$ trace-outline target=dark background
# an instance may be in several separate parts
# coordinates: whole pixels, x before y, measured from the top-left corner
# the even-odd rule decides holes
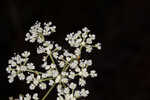
[[[30,26],[34,24],[37,20],[41,22],[52,21],[57,27],[57,33],[53,36],[58,43],[62,44],[66,35],[71,32],[78,30],[85,26],[89,27],[93,33],[95,33],[97,37],[97,41],[101,41],[102,45],[102,50],[99,52],[94,50],[94,55],[90,57],[94,59],[95,64],[94,68],[96,69],[99,74],[99,77],[95,79],[91,79],[88,86],[91,92],[90,96],[85,100],[150,100],[150,57],[149,53],[150,49],[149,47],[150,39],[150,3],[145,0],[92,0],[28,0],[2,0],[0,3],[0,63],[0,100],[8,100],[8,96],[17,96],[20,92],[24,93],[29,91],[22,92],[29,87],[24,87],[23,83],[18,83],[17,81],[13,84],[8,84],[7,79],[7,75],[5,70],[7,66],[8,60],[13,54],[13,52],[21,53],[24,50],[33,49],[32,46],[27,47],[27,45],[24,41],[25,34],[29,31]],[[51,94],[48,99],[55,100],[54,92],[52,96]]]

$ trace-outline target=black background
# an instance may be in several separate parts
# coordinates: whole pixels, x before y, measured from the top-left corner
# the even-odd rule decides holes
[[[102,44],[102,51],[94,51],[93,55],[90,57],[94,59],[94,67],[99,74],[98,78],[89,80],[88,86],[91,93],[85,100],[150,100],[150,57],[149,53],[150,49],[149,47],[150,39],[150,9],[149,2],[145,0],[91,0],[26,0],[6,0],[0,2],[0,68],[0,100],[8,100],[8,96],[17,96],[20,92],[24,93],[29,91],[25,91],[27,87],[17,81],[13,84],[8,84],[7,79],[7,75],[5,69],[7,67],[8,59],[13,55],[13,51],[19,53],[25,50],[32,49],[34,50],[33,46],[26,47],[29,45],[24,42],[24,38],[30,27],[32,25],[37,21],[43,22],[52,21],[57,27],[57,33],[52,37],[62,45],[62,44],[66,35],[71,32],[76,31],[86,26],[90,28],[92,32],[96,34],[97,38]],[[55,100],[55,95],[54,93],[48,97],[47,100]]]

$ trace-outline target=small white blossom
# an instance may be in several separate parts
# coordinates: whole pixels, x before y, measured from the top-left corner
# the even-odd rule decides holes
[[[28,57],[30,54],[30,52],[26,51],[21,54],[23,57]]]
[[[75,73],[71,71],[68,77],[72,79],[74,79],[75,75]]]
[[[35,65],[34,67],[33,63],[27,63],[27,68],[33,70],[31,69],[35,69]]]
[[[71,90],[67,87],[64,89],[64,93],[68,94],[70,91]]]
[[[79,85],[82,86],[80,87],[85,86],[86,82],[84,79],[80,78],[79,81]]]
[[[64,61],[61,61],[59,64],[60,68],[63,68],[65,64]]]
[[[75,59],[70,65],[71,68],[74,69],[77,67],[78,63],[77,59],[76,61]]]
[[[30,90],[34,90],[36,86],[34,84],[30,84],[29,88]]]
[[[26,83],[29,84],[32,80],[33,82],[34,76],[34,75],[32,74],[26,77]]]
[[[91,53],[92,51],[92,46],[88,45],[86,47],[86,52]]]
[[[45,52],[46,51],[45,48],[44,48],[41,46],[40,45],[37,49],[37,54],[41,54]]]
[[[52,73],[54,78],[58,76],[59,72],[57,70],[53,70]]]
[[[77,85],[74,83],[72,83],[69,85],[70,89],[74,89],[73,90],[75,89]]]
[[[91,77],[94,77],[92,78],[97,77],[97,74],[95,70],[92,70],[90,73]]]
[[[68,78],[62,78],[61,81],[63,83],[68,83]]]
[[[23,73],[19,73],[21,74],[18,74],[18,78],[21,80],[25,80],[25,75]]]
[[[57,86],[57,90],[59,94],[63,94],[62,85],[58,84]]]
[[[87,97],[89,93],[89,91],[88,90],[82,89],[80,93],[82,95],[80,96]]]
[[[28,93],[27,93],[24,98],[24,100],[31,100],[31,95]]]
[[[63,100],[65,99],[61,96],[57,97],[57,100]]]
[[[54,83],[54,81],[53,80],[49,80],[49,84],[51,87]]]
[[[56,64],[51,63],[53,64],[50,65],[52,69],[56,68]]]
[[[89,76],[89,72],[88,74],[87,69],[83,68],[85,69],[81,69],[83,70],[79,72],[79,75],[86,78],[87,77]]]
[[[97,43],[96,45],[95,43],[95,47],[99,50],[101,50],[101,43]]]
[[[46,85],[45,83],[40,83],[39,86],[41,90],[45,90],[47,86]]]
[[[80,93],[80,91],[76,90],[74,94],[75,97],[78,98],[81,96]]]
[[[35,100],[39,100],[38,95],[37,93],[34,93],[32,98]]]

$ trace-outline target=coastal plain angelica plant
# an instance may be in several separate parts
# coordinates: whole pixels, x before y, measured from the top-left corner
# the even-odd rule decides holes
[[[8,79],[9,83],[15,82],[14,81],[14,79],[17,78],[22,81],[25,81],[28,85],[30,90],[33,91],[37,88],[47,91],[42,97],[39,97],[38,93],[36,93],[32,94],[28,93],[24,95],[19,95],[18,99],[14,99],[17,100],[45,100],[46,98],[55,87],[57,90],[57,96],[56,100],[78,100],[76,99],[87,97],[89,93],[89,91],[85,89],[86,82],[86,78],[91,77],[93,78],[98,76],[95,70],[89,70],[88,68],[92,66],[92,60],[90,59],[84,59],[81,55],[83,48],[87,53],[91,53],[94,48],[101,49],[101,43],[92,44],[94,43],[92,42],[96,39],[94,34],[91,34],[89,29],[85,27],[80,31],[74,32],[67,35],[65,39],[69,44],[70,46],[74,48],[74,52],[72,53],[65,49],[64,49],[59,45],[53,41],[48,41],[45,37],[49,36],[54,33],[56,32],[56,26],[52,25],[52,22],[45,23],[42,26],[40,22],[36,22],[30,29],[28,33],[26,35],[25,41],[32,43],[38,43],[37,54],[42,55],[42,61],[43,63],[38,66],[42,68],[46,71],[38,71],[37,68],[33,63],[29,61],[30,52],[28,51],[24,51],[21,55],[17,54],[9,60],[8,61],[8,66],[6,69],[9,75],[8,74]],[[11,97],[10,100],[13,100],[13,97]]]

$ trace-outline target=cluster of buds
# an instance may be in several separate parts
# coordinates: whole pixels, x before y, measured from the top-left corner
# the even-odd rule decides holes
[[[101,49],[101,44],[99,43],[93,44],[94,39],[95,41],[95,36],[94,34],[90,34],[90,30],[86,27],[81,30],[82,31],[78,31],[75,33],[69,33],[65,39],[69,44],[71,47],[75,48],[74,53],[70,53],[68,50],[64,49],[56,43],[53,41],[48,41],[45,37],[50,35],[55,32],[56,32],[56,26],[52,25],[52,22],[46,23],[45,22],[42,28],[41,23],[37,22],[34,24],[26,35],[25,41],[32,43],[38,43],[39,45],[37,49],[37,54],[42,55],[42,64],[37,67],[33,63],[29,61],[30,52],[28,50],[20,54],[22,55],[14,55],[8,62],[9,65],[6,69],[8,73],[9,73],[8,78],[9,83],[12,83],[17,76],[19,80],[24,81],[28,84],[30,90],[33,91],[37,88],[39,88],[42,90],[47,90],[46,94],[42,97],[38,97],[38,93],[31,94],[27,93],[26,95],[20,95],[18,100],[45,100],[52,90],[56,87],[57,91],[57,100],[77,100],[78,98],[87,97],[90,91],[85,89],[86,82],[86,78],[90,77],[92,78],[97,77],[97,74],[95,70],[89,70],[88,68],[92,66],[92,60],[90,59],[87,60],[81,57],[81,51],[85,48],[87,53],[91,53],[94,48]],[[44,68],[42,69],[46,71],[38,71],[37,68],[39,67]],[[13,98],[10,98],[10,100],[13,100]]]

